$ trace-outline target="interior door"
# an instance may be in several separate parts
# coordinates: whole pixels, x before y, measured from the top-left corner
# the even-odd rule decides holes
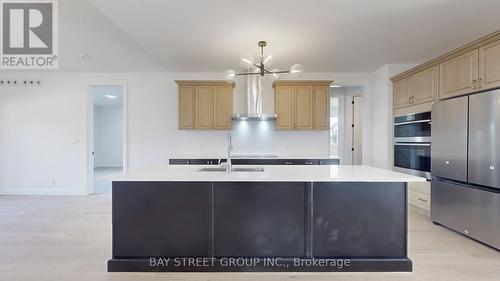
[[[467,181],[467,126],[468,96],[441,101],[433,104],[432,111],[432,124],[431,169],[431,175],[461,181]]]
[[[363,96],[353,96],[353,119],[354,120],[353,125],[354,125],[353,130],[353,149],[354,147],[353,156],[353,165],[362,165],[362,146],[363,116]]]
[[[469,171],[469,182],[486,186],[490,186],[500,188],[500,90],[473,95],[469,99],[469,163],[468,167]]]

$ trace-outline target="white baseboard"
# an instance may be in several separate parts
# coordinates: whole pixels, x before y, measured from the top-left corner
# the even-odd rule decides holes
[[[89,195],[85,192],[82,192],[82,190],[74,189],[46,188],[35,188],[27,189],[21,188],[17,189],[13,188],[9,188],[5,189],[0,189],[0,195],[4,195],[2,196],[9,195],[42,195]]]

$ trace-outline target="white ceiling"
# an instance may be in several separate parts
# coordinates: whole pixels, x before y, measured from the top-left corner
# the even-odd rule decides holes
[[[276,67],[286,68],[295,63],[301,63],[307,72],[370,72],[382,65],[392,63],[416,63],[424,61],[487,34],[500,29],[500,0],[294,0],[254,0],[250,1],[216,0],[207,1],[191,0],[172,0],[166,1],[144,0],[91,0],[97,9],[120,29],[145,55],[164,69],[173,72],[222,72],[228,68],[239,69],[238,59],[242,53],[258,53],[257,40],[268,40],[267,52],[273,54]],[[101,40],[91,42],[96,48],[106,43]],[[93,23],[96,33],[105,32]],[[81,18],[86,23],[93,24],[89,19]]]
[[[59,9],[59,69],[55,72],[153,72],[165,70],[156,60],[148,56],[141,46],[133,40],[105,16],[101,14],[89,0],[60,0],[58,5]],[[20,70],[0,70],[0,72],[16,72]],[[82,54],[86,54],[89,58],[84,61],[81,57]]]

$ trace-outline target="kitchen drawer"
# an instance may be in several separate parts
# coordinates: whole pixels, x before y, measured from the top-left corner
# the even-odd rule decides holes
[[[415,182],[413,183],[408,183],[408,188],[409,190],[425,194],[430,196],[430,182]]]
[[[408,193],[409,203],[412,205],[424,210],[428,212],[430,212],[430,195],[411,190],[409,190]]]

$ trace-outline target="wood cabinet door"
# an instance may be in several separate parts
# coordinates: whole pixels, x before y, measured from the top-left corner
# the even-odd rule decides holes
[[[215,87],[214,102],[214,129],[231,129],[232,125],[232,97],[231,88],[222,86]]]
[[[195,89],[193,86],[180,86],[179,89],[179,97],[178,105],[179,103],[178,114],[178,125],[179,129],[194,129],[194,111]]]
[[[214,108],[213,103],[214,87],[210,86],[196,86],[195,89],[195,129],[211,129],[213,126],[213,110]]]
[[[412,103],[410,103],[410,98],[412,95],[413,85],[413,81],[412,77],[408,77],[401,80],[394,82],[393,87],[393,107],[394,109],[408,106]]]
[[[479,49],[479,78],[478,82],[481,89],[486,89],[500,86],[500,40],[493,43],[483,47]]]
[[[275,93],[275,110],[277,114],[276,129],[294,129],[294,87],[290,86],[277,86]]]
[[[329,114],[330,100],[330,86],[315,86],[314,89],[314,104],[313,109],[314,117],[314,129],[318,129],[325,130],[329,129],[329,122],[330,118]]]
[[[313,129],[313,87],[309,86],[297,86],[295,89],[295,129]]]
[[[439,98],[445,98],[452,97],[469,93],[475,90],[476,84],[478,77],[478,61],[479,59],[478,50],[475,50],[440,64],[439,87]]]
[[[429,69],[420,72],[413,75],[414,83],[413,93],[413,97],[411,101],[412,104],[419,104],[423,103],[430,102],[437,100],[438,92],[438,65]]]

